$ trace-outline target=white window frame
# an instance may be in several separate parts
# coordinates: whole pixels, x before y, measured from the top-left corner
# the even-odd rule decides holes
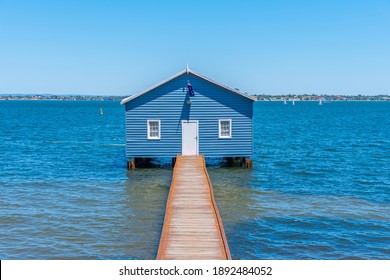
[[[161,138],[161,121],[159,120],[147,120],[147,139],[150,140],[160,140]],[[158,122],[158,134],[157,138],[156,136],[150,136],[150,123],[153,122]]]
[[[219,122],[218,128],[219,126],[219,134],[218,132],[219,138],[224,139],[228,139],[232,138],[232,119],[219,119],[218,124]],[[222,136],[221,133],[222,133],[221,126],[221,122],[223,122],[224,121],[229,121],[230,125],[230,131],[229,136]]]

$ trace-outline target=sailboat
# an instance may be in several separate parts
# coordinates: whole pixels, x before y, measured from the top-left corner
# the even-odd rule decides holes
[[[284,105],[287,105],[286,99],[284,99],[283,102]]]
[[[322,100],[320,98],[319,103],[319,105],[322,105]]]
[[[295,105],[295,102],[293,98],[292,103],[292,105]]]

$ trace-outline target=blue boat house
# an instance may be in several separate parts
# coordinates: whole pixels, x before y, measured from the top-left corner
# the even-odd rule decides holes
[[[237,158],[248,167],[251,167],[252,141],[253,103],[255,98],[242,92],[212,80],[191,70],[187,67],[186,69],[151,87],[137,94],[132,95],[122,100],[121,104],[125,106],[126,138],[126,154],[129,170],[134,168],[137,159],[166,158],[175,159],[178,154],[187,155],[198,155],[203,154],[205,158],[210,157],[216,158],[220,157],[230,159]]]

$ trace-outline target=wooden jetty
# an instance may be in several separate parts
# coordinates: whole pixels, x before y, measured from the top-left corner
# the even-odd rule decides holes
[[[176,161],[166,208],[164,223],[157,256],[157,259],[172,260],[180,259],[191,260],[203,259],[222,260],[232,259],[230,253],[222,222],[214,197],[211,182],[207,172],[205,163],[204,156],[186,156],[178,155]]]

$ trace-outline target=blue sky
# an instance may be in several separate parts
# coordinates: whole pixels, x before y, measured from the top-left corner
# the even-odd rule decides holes
[[[129,95],[144,89],[184,69],[187,62],[194,71],[232,87],[254,94],[390,94],[390,0],[340,1],[247,0],[149,1],[145,0],[133,1],[66,0],[61,1],[37,0],[0,0],[0,93],[31,93]]]

